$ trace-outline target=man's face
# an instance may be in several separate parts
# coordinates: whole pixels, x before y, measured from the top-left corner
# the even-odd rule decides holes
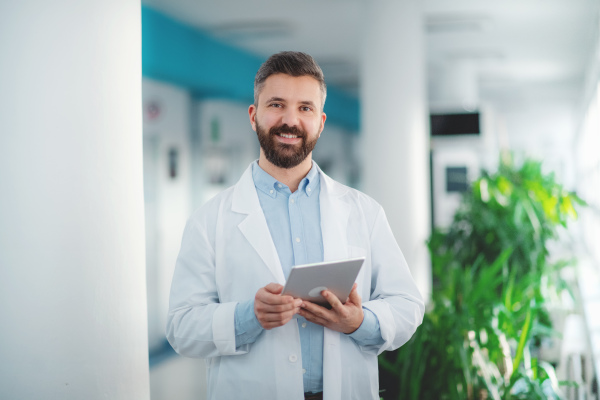
[[[310,155],[323,129],[326,115],[321,112],[322,104],[320,86],[317,80],[309,76],[294,77],[284,74],[275,74],[266,79],[258,99],[258,106],[250,105],[249,112],[252,127],[256,131],[262,151],[269,162],[280,168],[292,168],[298,165]]]

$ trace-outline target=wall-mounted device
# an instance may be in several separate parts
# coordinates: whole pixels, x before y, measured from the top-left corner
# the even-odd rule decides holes
[[[431,136],[471,135],[478,135],[481,133],[480,124],[480,116],[479,112],[474,112],[472,113],[450,113],[430,114],[430,122]]]

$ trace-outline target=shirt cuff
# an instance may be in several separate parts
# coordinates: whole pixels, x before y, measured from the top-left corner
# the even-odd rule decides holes
[[[236,347],[237,348],[245,344],[254,343],[264,329],[258,321],[254,312],[254,299],[237,304],[236,306],[234,316],[235,325]]]
[[[363,321],[357,330],[348,335],[358,344],[362,346],[383,344],[384,342],[381,333],[378,319],[374,313],[368,309],[363,307],[364,316]]]

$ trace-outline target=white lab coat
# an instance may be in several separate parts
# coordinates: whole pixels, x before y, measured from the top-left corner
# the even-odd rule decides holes
[[[260,205],[249,167],[236,185],[216,196],[192,215],[186,226],[173,278],[167,327],[167,339],[180,355],[207,359],[208,398],[213,400],[246,399],[300,400],[304,398],[301,352],[297,320],[293,319],[284,326],[264,331],[254,343],[235,348],[234,310],[238,302],[253,299],[258,289],[273,281],[284,285],[285,280],[278,256]],[[334,181],[319,170],[321,182],[320,203],[321,223],[325,261],[365,256],[366,260],[357,279],[359,294],[363,300],[363,305],[377,315],[384,345],[360,347],[349,336],[324,328],[324,400],[379,399],[377,355],[383,351],[396,349],[408,341],[423,319],[424,303],[412,278],[405,260],[394,238],[381,206],[369,197]]]

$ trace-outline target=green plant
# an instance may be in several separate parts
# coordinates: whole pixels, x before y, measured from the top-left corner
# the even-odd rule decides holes
[[[553,367],[531,356],[531,350],[542,336],[554,335],[546,309],[548,293],[566,288],[557,274],[565,262],[550,263],[548,247],[549,241],[557,238],[559,227],[566,227],[568,219],[577,217],[575,204],[585,204],[573,193],[567,191],[555,181],[553,174],[543,174],[541,163],[527,160],[517,169],[507,156],[495,174],[484,172],[465,195],[448,231],[434,231],[428,243],[432,258],[434,284],[432,297],[422,325],[411,340],[396,352],[380,356],[381,370],[397,382],[398,399],[546,399],[561,398]]]

